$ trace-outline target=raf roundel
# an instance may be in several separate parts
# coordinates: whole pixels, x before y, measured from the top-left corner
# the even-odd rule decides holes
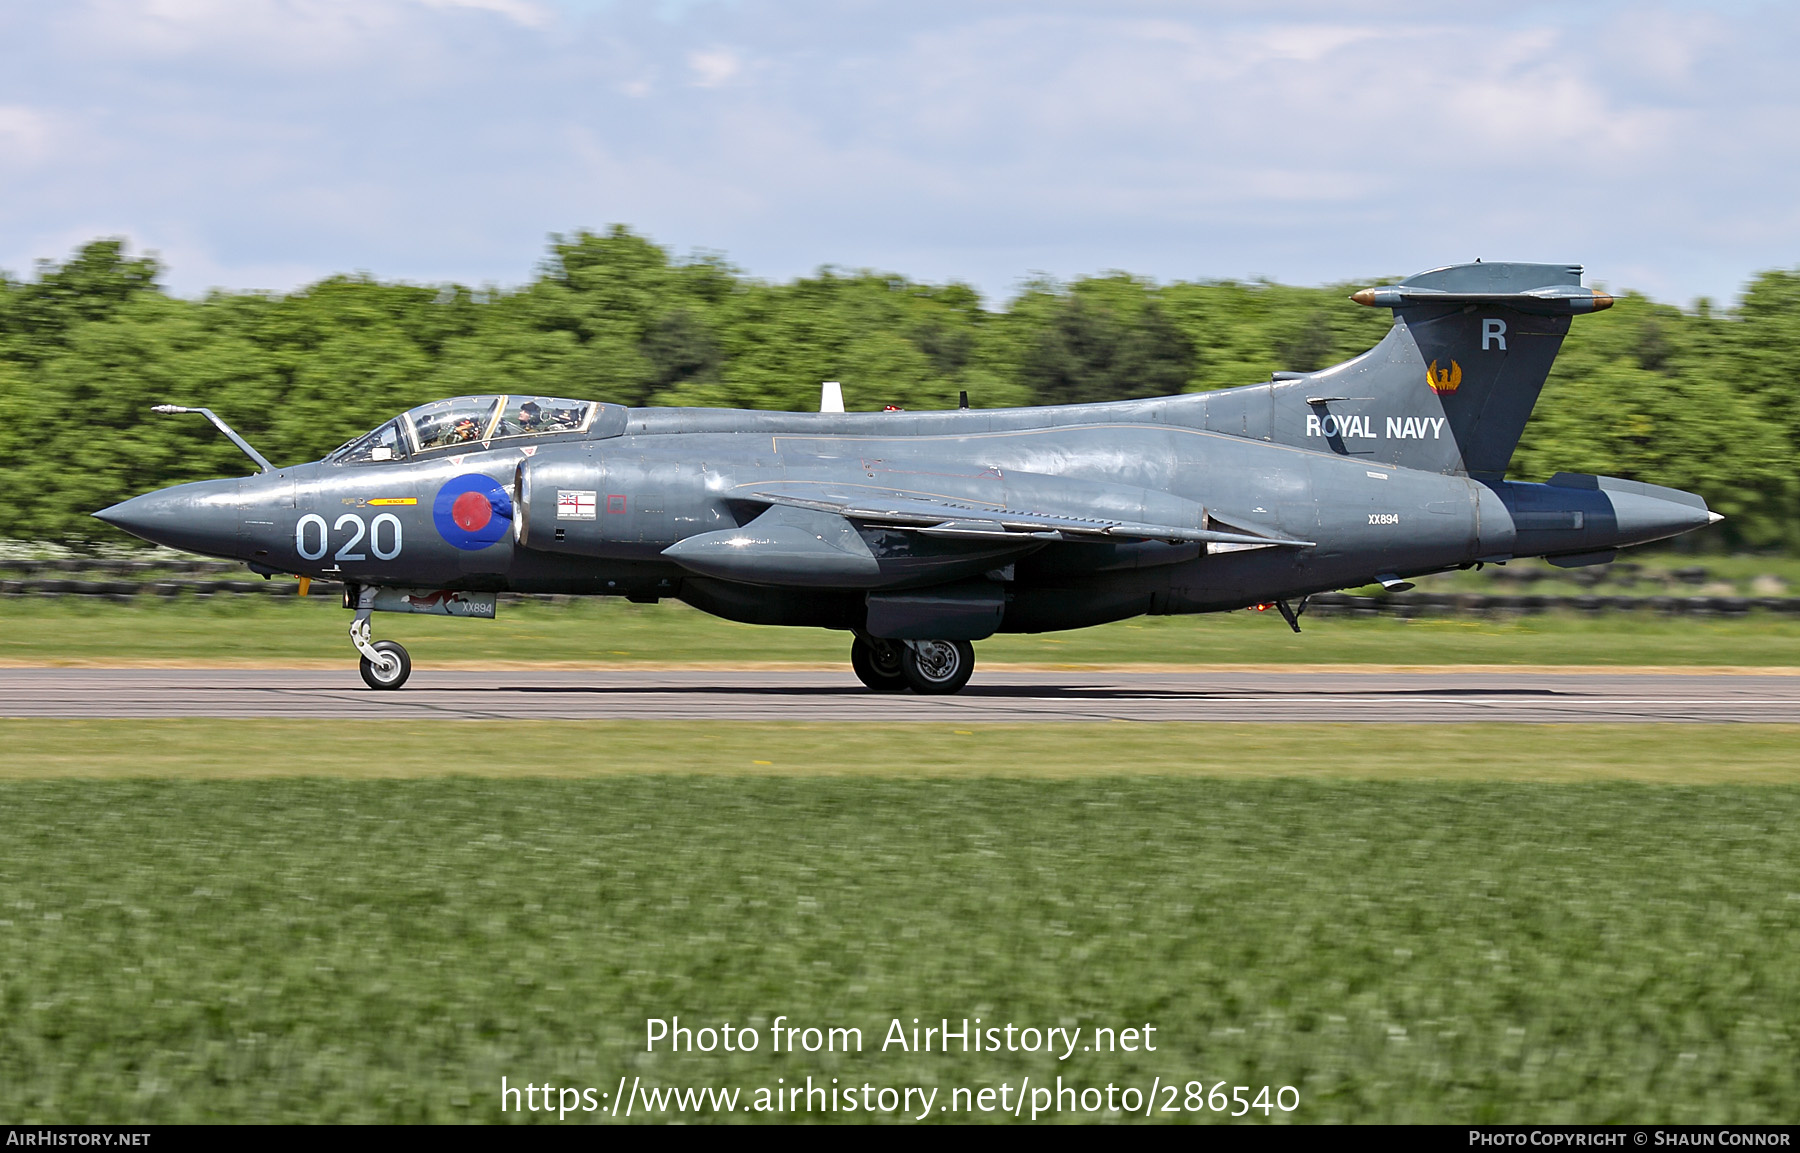
[[[433,503],[432,516],[434,525],[442,538],[458,549],[473,551],[486,548],[499,541],[510,531],[513,514],[512,498],[498,482],[483,474],[466,474],[451,479],[440,488]]]

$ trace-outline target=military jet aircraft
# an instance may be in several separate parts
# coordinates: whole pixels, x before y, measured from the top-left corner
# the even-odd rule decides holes
[[[153,543],[244,562],[260,573],[341,580],[363,678],[372,689],[398,689],[412,666],[400,644],[370,640],[374,610],[492,618],[501,591],[677,599],[733,621],[847,630],[853,671],[873,691],[957,692],[972,675],[974,642],[998,633],[1073,629],[1131,617],[1274,606],[1297,632],[1308,594],[1374,583],[1405,590],[1410,576],[1536,555],[1562,567],[1606,563],[1618,548],[1673,536],[1720,520],[1698,495],[1629,480],[1559,472],[1544,484],[1502,479],[1572,317],[1610,307],[1612,298],[1581,286],[1580,266],[1481,262],[1437,268],[1350,298],[1394,313],[1393,327],[1375,349],[1337,366],[1227,390],[1140,400],[1021,409],[804,413],[621,406],[553,397],[487,394],[435,401],[405,412],[316,462],[277,469],[207,409],[202,411],[260,466],[256,476],[185,484],[136,497],[94,515]]]

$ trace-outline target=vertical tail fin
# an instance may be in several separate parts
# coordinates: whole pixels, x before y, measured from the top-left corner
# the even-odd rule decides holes
[[[1359,305],[1393,308],[1396,324],[1378,347],[1351,361],[1280,385],[1273,424],[1279,439],[1400,466],[1496,478],[1504,473],[1574,315],[1610,308],[1613,298],[1580,286],[1581,266],[1505,263],[1447,266],[1407,278],[1396,285],[1365,289],[1351,296]]]

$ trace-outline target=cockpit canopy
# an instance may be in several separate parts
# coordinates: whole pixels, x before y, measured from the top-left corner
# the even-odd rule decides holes
[[[471,451],[489,447],[496,440],[587,432],[602,406],[596,402],[517,394],[490,394],[452,398],[416,407],[328,455],[326,461],[343,464],[402,460],[418,454],[456,447]]]

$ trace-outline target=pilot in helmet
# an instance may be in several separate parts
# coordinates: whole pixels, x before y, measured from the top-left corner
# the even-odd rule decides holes
[[[539,405],[534,401],[529,400],[520,405],[518,416],[518,424],[521,431],[526,433],[540,431],[542,424],[541,410]]]

